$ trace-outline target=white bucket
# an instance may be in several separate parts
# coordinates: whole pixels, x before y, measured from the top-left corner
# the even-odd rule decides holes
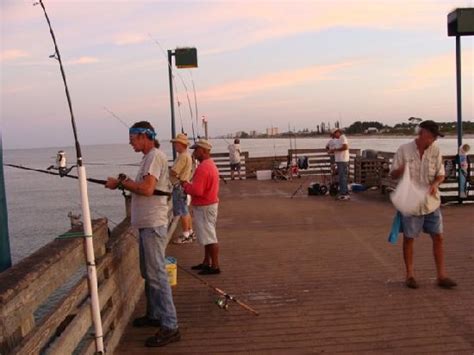
[[[272,171],[270,170],[260,170],[256,172],[257,180],[271,180],[272,176]]]

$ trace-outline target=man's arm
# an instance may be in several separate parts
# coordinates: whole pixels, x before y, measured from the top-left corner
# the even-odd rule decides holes
[[[121,182],[122,186],[124,189],[136,194],[149,197],[149,196],[153,196],[157,180],[153,175],[148,175],[144,177],[143,182],[136,182],[130,179],[127,179]],[[105,187],[113,190],[118,188],[120,184],[120,180],[112,177],[108,177]]]
[[[198,197],[203,196],[204,192],[205,180],[205,172],[201,169],[198,168],[195,173],[192,180],[192,183],[186,182],[182,182],[182,186],[183,186],[185,192],[190,195]]]
[[[429,194],[431,195],[435,195],[437,192],[442,182],[444,181],[445,177],[444,175],[438,175],[430,185],[429,190]]]

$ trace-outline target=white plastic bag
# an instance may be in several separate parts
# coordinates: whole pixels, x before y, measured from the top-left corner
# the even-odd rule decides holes
[[[403,175],[394,192],[390,196],[392,202],[396,209],[406,216],[413,215],[419,211],[420,207],[424,202],[426,198],[428,191],[427,187],[423,188],[423,187],[418,186],[412,182],[410,176],[409,167],[410,166],[406,165]]]

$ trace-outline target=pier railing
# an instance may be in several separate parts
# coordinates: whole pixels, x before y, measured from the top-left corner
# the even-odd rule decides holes
[[[67,238],[53,241],[0,275],[0,354],[34,354],[38,353],[59,354],[94,354],[95,346],[91,325],[91,318],[83,246],[83,238]],[[107,349],[112,351],[118,343],[124,328],[142,292],[143,284],[137,264],[138,256],[138,245],[135,234],[129,228],[129,222],[127,218],[110,234],[106,218],[94,221],[94,240],[99,286],[99,294],[104,332],[104,339]]]
[[[283,155],[262,157],[250,157],[248,152],[243,152],[241,160],[242,172],[247,178],[255,178],[258,170],[272,170],[274,167],[292,160],[304,157],[308,158],[308,169],[300,169],[300,174],[304,176],[309,175],[322,176],[331,174],[331,160],[325,149],[289,149],[287,155]],[[223,178],[230,178],[230,165],[228,153],[215,153],[211,155],[215,161],[220,173]],[[354,181],[355,177],[355,163],[356,159],[360,154],[360,149],[350,149],[349,176],[350,181]]]

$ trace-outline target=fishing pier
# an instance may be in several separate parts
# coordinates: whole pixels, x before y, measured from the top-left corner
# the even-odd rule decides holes
[[[306,187],[313,180],[320,181],[328,168],[328,157],[320,150],[300,150],[289,154],[308,155],[309,165],[306,172],[290,181],[259,181],[252,178],[255,172],[272,164],[276,157],[252,158],[243,153],[247,180],[221,183],[218,234],[222,251],[221,262],[223,274],[205,278],[211,284],[235,296],[259,312],[259,317],[232,303],[227,311],[214,304],[219,295],[179,268],[178,282],[173,291],[183,339],[159,350],[165,353],[286,352],[398,352],[407,351],[472,353],[474,346],[474,320],[472,316],[474,284],[471,274],[474,262],[473,204],[443,206],[448,273],[460,284],[456,290],[446,291],[436,287],[430,240],[426,236],[417,240],[415,264],[421,288],[417,291],[405,288],[401,245],[389,245],[387,238],[394,212],[386,194],[379,193],[390,188],[383,173],[391,154],[381,152],[372,162],[362,159],[357,150],[351,151],[351,181],[364,179],[378,190],[353,193],[351,202],[336,201],[330,196],[307,196]],[[92,354],[95,348],[80,228],[73,229],[4,272],[0,274],[0,354],[6,354]],[[129,218],[111,230],[105,218],[93,222],[99,296],[104,333],[104,343],[108,352],[120,354],[156,352],[143,346],[144,340],[154,332],[152,328],[137,329],[131,326],[131,320],[144,312],[143,282],[139,274],[137,236],[129,227]],[[169,245],[167,254],[177,258],[179,266],[187,270],[202,258],[202,247],[195,244]],[[214,158],[226,178],[228,160],[225,154],[217,154]],[[444,195],[458,187],[446,185]]]

